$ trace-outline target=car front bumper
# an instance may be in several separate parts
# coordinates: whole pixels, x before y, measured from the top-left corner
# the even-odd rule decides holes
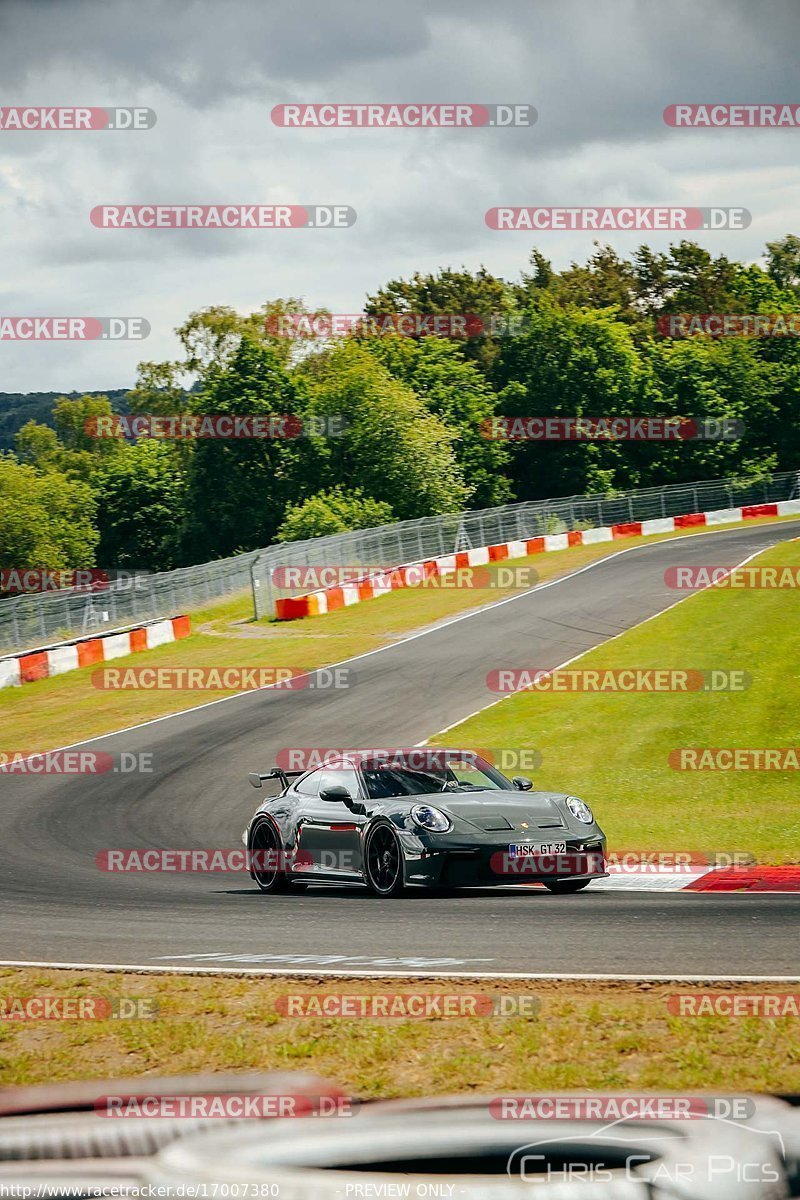
[[[509,843],[483,844],[451,844],[405,845],[405,882],[410,885],[454,887],[482,887],[553,882],[557,880],[589,880],[608,877],[605,864],[606,841],[602,836],[586,839],[567,838],[565,853],[515,859],[508,857]]]

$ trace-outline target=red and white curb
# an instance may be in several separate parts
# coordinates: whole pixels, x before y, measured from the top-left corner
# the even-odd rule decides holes
[[[758,865],[730,867],[694,866],[680,871],[642,867],[636,870],[616,868],[613,864],[608,864],[609,877],[592,885],[593,890],[651,891],[662,892],[682,891],[705,892],[800,892],[800,866],[787,865],[781,866]]]
[[[800,513],[800,499],[773,503],[687,514],[517,540],[482,547],[373,572],[344,585],[319,589],[303,595],[281,598],[276,601],[276,618],[281,621],[319,615],[400,589],[418,585],[427,579],[440,577],[462,569],[546,552],[559,551],[575,545],[588,545],[632,537],[651,536],[690,528],[728,524],[751,519],[786,516]]]
[[[31,651],[19,656],[0,659],[0,688],[16,686],[63,674],[69,671],[115,659],[136,652],[152,649],[190,636],[190,617],[183,615],[173,618],[152,622],[126,630]]]

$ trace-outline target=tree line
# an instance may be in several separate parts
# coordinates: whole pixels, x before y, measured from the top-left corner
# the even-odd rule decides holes
[[[13,450],[0,454],[0,569],[21,567],[165,570],[270,544],[429,515],[565,494],[596,493],[727,476],[754,477],[800,464],[800,348],[797,337],[664,337],[657,318],[680,313],[792,314],[800,310],[800,238],[790,235],[767,246],[761,264],[737,262],[685,240],[660,253],[642,245],[627,258],[598,243],[586,262],[558,271],[535,249],[518,281],[507,281],[486,271],[450,270],[392,281],[366,300],[365,314],[470,314],[484,319],[482,334],[462,338],[359,330],[324,340],[280,337],[277,319],[306,312],[298,298],[272,300],[246,316],[222,305],[191,313],[177,331],[182,356],[172,362],[142,362],[125,405],[134,416],[287,416],[309,436],[281,438],[183,439],[96,437],[97,420],[112,415],[112,399],[98,394],[58,398],[49,424],[32,418],[17,432]],[[741,422],[733,440],[650,442],[605,440],[508,442],[485,437],[487,422],[496,417],[660,417]],[[340,424],[336,436],[326,436],[326,421]]]

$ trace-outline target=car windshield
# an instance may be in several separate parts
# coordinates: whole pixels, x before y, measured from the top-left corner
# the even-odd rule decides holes
[[[502,775],[487,764],[481,767],[473,762],[460,763],[456,761],[445,766],[418,769],[400,765],[379,765],[362,767],[362,775],[369,798],[373,800],[410,795],[430,795],[444,792],[513,790],[513,785]]]

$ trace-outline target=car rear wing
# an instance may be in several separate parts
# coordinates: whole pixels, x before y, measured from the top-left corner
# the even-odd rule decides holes
[[[264,781],[276,778],[280,780],[284,789],[288,787],[290,779],[299,777],[307,773],[303,770],[286,770],[277,767],[265,773],[250,773],[248,776],[249,781],[254,788],[260,789]]]

